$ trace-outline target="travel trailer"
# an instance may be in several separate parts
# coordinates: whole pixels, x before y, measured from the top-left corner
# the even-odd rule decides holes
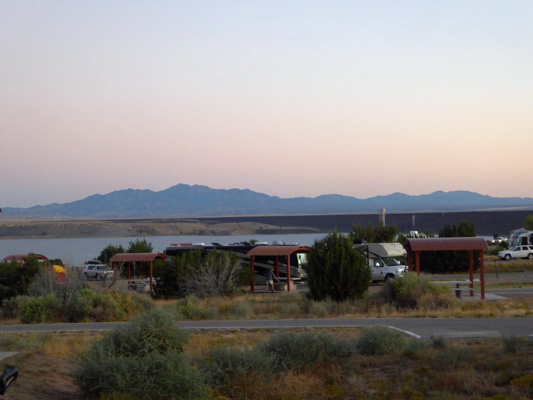
[[[373,282],[386,281],[397,277],[404,276],[409,269],[396,258],[405,258],[406,254],[406,251],[400,243],[362,243],[360,244],[354,244],[353,248],[358,248],[364,253],[368,260]]]
[[[523,230],[525,229],[521,229],[514,231],[511,235],[509,241],[509,246],[511,247],[525,245],[533,245],[533,231]]]

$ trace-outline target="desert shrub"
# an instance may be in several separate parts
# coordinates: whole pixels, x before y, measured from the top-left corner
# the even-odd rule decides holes
[[[206,254],[198,264],[192,268],[188,268],[188,277],[186,287],[186,292],[195,294],[200,297],[206,297],[228,295],[233,294],[237,292],[237,284],[242,266],[241,261],[235,253],[224,251],[213,251]]]
[[[511,384],[515,392],[516,392],[524,398],[529,398],[529,399],[533,398],[533,375],[527,375],[529,376],[518,377],[511,380]]]
[[[178,303],[177,312],[179,318],[187,320],[197,320],[212,319],[217,316],[217,310],[210,308],[203,307],[199,302],[199,299],[194,295],[188,297],[184,302]]]
[[[2,278],[0,281],[0,305],[2,305],[3,301],[9,298],[27,294],[28,287],[38,273],[43,270],[43,267],[35,256],[29,255],[31,256],[26,257],[22,266],[18,261],[14,260],[8,263],[0,263],[0,275]]]
[[[96,398],[106,395],[124,396],[139,399],[171,399],[177,396],[182,399],[207,399],[207,393],[203,375],[190,362],[184,355],[183,350],[188,338],[188,333],[174,326],[174,319],[171,314],[162,310],[155,310],[136,317],[130,325],[119,328],[93,344],[87,353],[79,359],[72,375],[85,396]]]
[[[157,284],[154,289],[156,297],[167,298],[193,294],[199,297],[208,297],[234,294],[238,292],[238,286],[243,277],[242,273],[243,269],[241,261],[235,253],[224,251],[214,251],[203,254],[199,249],[169,259],[166,263],[154,266],[154,274]]]
[[[392,280],[387,282],[383,289],[382,297],[385,301],[393,303],[398,308],[420,308],[431,309],[448,308],[452,306],[453,300],[450,295],[448,286],[440,286],[435,284],[427,277],[410,273],[403,277]]]
[[[392,329],[372,327],[364,329],[357,341],[357,350],[360,354],[367,355],[378,355],[398,352],[403,350],[403,349],[406,344],[407,340],[401,332]]]
[[[77,322],[85,320],[100,321],[119,321],[142,312],[150,310],[153,306],[151,299],[145,295],[132,292],[120,293],[112,291],[97,291],[87,288],[80,291],[76,296],[72,297],[65,306],[65,315],[68,320],[73,322]]]
[[[473,354],[470,349],[454,347],[455,346],[450,346],[436,354],[433,360],[433,364],[434,368],[443,369],[452,369],[457,368],[461,366],[467,365],[473,358]]]
[[[402,356],[412,359],[417,359],[422,357],[427,354],[428,349],[429,345],[426,341],[414,339],[408,339],[402,351]]]
[[[250,300],[246,298],[234,306],[234,310],[233,310],[236,317],[242,319],[247,319],[252,315],[253,311],[253,306]]]
[[[327,304],[323,302],[316,302],[312,301],[310,307],[309,312],[314,316],[321,318],[323,318],[327,316],[328,312]]]
[[[328,298],[338,302],[353,298],[360,298],[367,291],[371,278],[370,270],[366,259],[361,252],[353,248],[351,240],[341,234],[334,232],[323,239],[315,242],[309,255],[306,269],[308,276],[309,293],[311,298],[319,301]]]
[[[327,361],[333,361],[338,363],[342,363],[348,359],[355,351],[355,346],[353,342],[340,339],[332,335],[325,333],[318,333],[312,332],[298,333],[282,332],[272,337],[268,342],[261,346],[262,351],[273,356],[278,369],[287,369],[304,370],[309,369],[319,363]]]
[[[502,342],[504,346],[504,348],[507,353],[511,353],[515,354],[522,341],[522,339],[516,336],[512,335],[513,336],[506,336],[502,337]]]
[[[46,296],[34,297],[27,297],[19,304],[19,308],[17,313],[22,323],[37,323],[52,322],[57,320],[61,309],[61,305],[58,299],[52,294]]]
[[[12,297],[5,300],[4,301],[1,308],[0,307],[0,312],[3,318],[13,318],[18,317],[18,312],[21,304],[29,298],[28,296],[22,295],[20,296]]]
[[[274,371],[275,365],[275,359],[273,355],[265,353],[256,347],[250,350],[240,350],[229,347],[220,347],[212,350],[202,359],[199,362],[199,368],[203,371],[208,383],[213,387],[218,388],[230,384],[236,380],[247,375],[270,377]]]
[[[77,268],[67,267],[65,270],[65,278],[64,282],[59,282],[57,275],[52,269],[41,270],[34,278],[28,288],[28,295],[36,297],[52,294],[60,301],[62,305],[66,304],[69,300],[82,290],[87,287],[87,283],[84,278],[82,268]]]

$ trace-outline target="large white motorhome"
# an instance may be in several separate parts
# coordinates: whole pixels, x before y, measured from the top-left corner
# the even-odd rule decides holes
[[[523,230],[525,229],[521,229],[514,231],[511,235],[509,241],[509,246],[511,247],[525,245],[533,245],[533,231]]]
[[[404,276],[409,269],[396,258],[404,258],[406,255],[406,251],[400,243],[362,243],[360,244],[354,244],[353,248],[358,248],[364,253],[368,260],[369,266],[371,270],[372,281],[376,282],[381,281],[386,281],[397,277]]]

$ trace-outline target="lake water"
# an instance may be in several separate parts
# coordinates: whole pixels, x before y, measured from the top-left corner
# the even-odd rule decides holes
[[[276,240],[288,244],[295,244],[312,246],[316,240],[321,239],[327,235],[325,232],[321,234],[295,234],[273,235],[248,235],[226,236],[169,236],[135,237],[95,238],[68,238],[46,239],[24,239],[0,240],[0,259],[13,254],[23,254],[32,253],[41,254],[51,259],[61,259],[66,265],[81,265],[86,261],[96,258],[104,248],[110,244],[117,246],[121,245],[127,248],[130,242],[140,239],[145,239],[152,244],[155,252],[162,252],[173,243],[203,243],[207,244],[218,243],[225,245],[242,241],[249,241],[253,239],[271,244]]]

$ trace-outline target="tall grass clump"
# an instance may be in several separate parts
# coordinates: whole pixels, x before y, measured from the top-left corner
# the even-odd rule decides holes
[[[177,396],[182,399],[207,399],[207,390],[202,373],[195,368],[185,356],[183,350],[188,338],[188,333],[174,326],[174,316],[163,310],[155,310],[138,316],[130,325],[119,328],[93,344],[86,354],[79,359],[73,374],[75,381],[85,396],[91,398],[98,398],[102,396],[114,396],[130,399],[171,399]]]
[[[274,357],[277,369],[286,370],[305,370],[310,369],[320,363],[327,362],[334,362],[341,365],[355,353],[355,343],[351,341],[338,338],[330,334],[311,332],[298,333],[282,332],[274,336],[267,342],[261,346],[262,351]]]
[[[389,281],[384,287],[381,296],[385,302],[393,303],[399,309],[403,308],[414,309],[428,309],[432,310],[452,307],[454,299],[451,297],[449,289],[446,285],[441,286],[435,284],[427,277],[411,273],[406,276]]]
[[[386,328],[373,327],[371,328],[365,328],[361,334],[357,341],[357,352],[364,355],[380,355],[399,352],[403,350],[407,342],[407,340],[401,332]]]
[[[203,371],[207,381],[213,388],[220,388],[229,385],[238,380],[249,379],[252,386],[255,379],[259,377],[270,378],[274,371],[275,367],[275,360],[274,356],[265,353],[256,347],[250,350],[240,350],[226,346],[212,349],[208,354],[199,361],[199,368]]]

